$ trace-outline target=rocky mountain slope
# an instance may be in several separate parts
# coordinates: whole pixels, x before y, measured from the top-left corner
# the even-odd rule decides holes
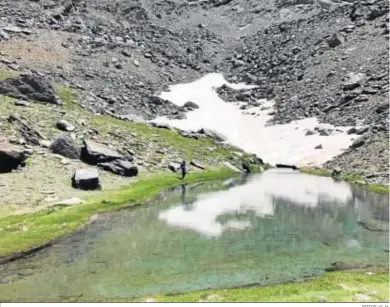
[[[5,0],[0,3],[0,45],[2,68],[19,72],[36,71],[52,81],[69,86],[79,92],[78,104],[95,114],[104,114],[131,121],[140,121],[162,115],[178,118],[185,118],[185,110],[155,96],[169,85],[193,80],[210,72],[222,72],[230,82],[248,82],[259,87],[243,94],[228,90],[219,91],[228,101],[237,99],[252,102],[262,98],[273,98],[276,102],[275,124],[317,115],[322,122],[345,126],[360,126],[362,137],[353,147],[326,165],[331,168],[338,167],[350,172],[361,172],[371,182],[388,182],[388,135],[389,131],[387,94],[389,89],[388,70],[389,6],[386,0],[348,1],[334,0],[169,0],[111,0]]]

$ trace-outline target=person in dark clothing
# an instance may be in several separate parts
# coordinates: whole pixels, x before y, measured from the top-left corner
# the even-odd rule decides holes
[[[187,173],[186,162],[184,161],[182,161],[181,165],[180,163],[180,168],[182,176],[181,180],[183,180],[185,177]]]

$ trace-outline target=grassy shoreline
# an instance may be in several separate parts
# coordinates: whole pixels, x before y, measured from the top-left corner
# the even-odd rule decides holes
[[[30,250],[33,250],[72,233],[87,223],[93,215],[133,206],[144,203],[166,189],[177,186],[183,183],[195,183],[228,178],[237,174],[228,169],[220,168],[207,171],[190,173],[184,181],[180,180],[177,175],[170,173],[162,173],[152,176],[140,178],[131,184],[120,189],[103,192],[103,196],[91,196],[85,199],[85,204],[68,207],[54,207],[34,213],[29,214],[8,216],[0,219],[0,263],[22,255]]]
[[[291,282],[269,285],[254,285],[231,288],[213,289],[209,289],[184,293],[159,294],[131,299],[118,297],[114,298],[97,298],[91,299],[85,298],[77,298],[74,302],[152,302],[164,302],[168,303],[179,302],[291,302],[363,302],[367,299],[371,302],[389,302],[389,267],[372,267],[364,269],[355,269],[333,272],[326,272],[317,277],[304,279]],[[64,302],[68,302],[71,300],[65,300]]]
[[[384,302],[389,300],[389,295],[388,291],[389,283],[389,279],[388,268],[370,268],[363,270],[354,270],[335,272],[328,272],[316,278],[294,282],[263,286],[255,286],[236,288],[208,290],[198,291],[180,294],[164,295],[157,295],[148,299],[140,298],[132,301],[139,302],[146,301],[151,299],[156,302],[354,302],[363,301],[364,296],[368,297],[370,302]],[[119,302],[124,300],[118,299],[109,301]]]
[[[356,174],[349,174],[341,173],[341,175],[336,176],[332,176],[332,171],[325,169],[318,169],[314,168],[304,167],[305,168],[300,168],[300,172],[307,174],[319,176],[330,177],[336,178],[350,183],[358,185],[364,189],[368,190],[375,193],[382,194],[389,194],[389,187],[388,185],[376,184],[369,184],[365,183],[363,178],[360,176]]]

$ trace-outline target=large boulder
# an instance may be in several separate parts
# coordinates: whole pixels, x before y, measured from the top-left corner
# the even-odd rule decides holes
[[[76,170],[72,177],[72,187],[77,189],[88,190],[96,190],[101,189],[101,188],[98,171],[94,169],[78,169],[80,170]]]
[[[344,90],[352,90],[361,85],[366,79],[366,75],[363,73],[349,73],[348,75],[348,79],[344,84],[343,86]]]
[[[1,94],[19,99],[36,102],[44,103],[57,104],[61,104],[61,102],[58,98],[51,84],[48,80],[43,77],[36,75],[28,74],[24,74],[17,78],[9,78],[5,80],[0,80],[0,94]]]
[[[205,128],[201,128],[198,132],[198,133],[203,134],[219,142],[225,142],[227,139],[227,137],[220,133],[212,129]]]
[[[111,149],[104,145],[90,140],[84,140],[84,146],[82,149],[81,156],[82,160],[89,164],[96,165],[99,163],[111,162],[112,161],[125,158],[120,153],[115,150]]]
[[[114,161],[102,163],[99,163],[98,166],[104,170],[111,172],[115,174],[127,177],[133,177],[138,175],[138,168],[128,161],[126,160],[114,160]]]
[[[49,149],[54,153],[58,154],[71,159],[80,159],[81,152],[81,148],[78,145],[68,134],[64,133],[65,134],[62,134],[54,140],[54,142],[50,145]]]
[[[24,166],[24,161],[26,160],[27,156],[26,152],[25,151],[22,147],[11,144],[9,142],[0,139],[0,173],[3,173],[10,172],[15,169],[16,169],[20,166]]]

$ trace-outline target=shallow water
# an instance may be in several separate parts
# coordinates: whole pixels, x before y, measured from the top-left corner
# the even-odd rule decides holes
[[[197,130],[203,127],[213,129],[225,135],[230,143],[248,152],[255,153],[265,161],[272,164],[281,163],[303,166],[314,165],[319,166],[339,154],[349,147],[357,136],[345,133],[351,127],[336,127],[326,124],[320,124],[316,118],[308,118],[283,125],[275,125],[271,126],[267,124],[272,117],[270,113],[273,109],[273,101],[261,101],[261,106],[241,111],[238,104],[224,102],[218,95],[215,90],[219,86],[226,84],[235,89],[247,89],[253,87],[245,84],[229,84],[221,74],[213,73],[207,75],[200,79],[190,83],[171,86],[169,92],[162,93],[161,97],[172,102],[177,105],[181,106],[188,101],[192,101],[199,105],[199,109],[186,113],[187,119],[181,120],[172,120],[165,117],[156,118],[155,122],[166,123],[184,130]],[[330,136],[322,136],[318,134],[306,136],[307,129],[314,129],[315,127],[328,128],[334,129]],[[314,149],[318,145],[322,145],[322,149]],[[247,113],[256,113],[253,116]]]
[[[312,176],[284,170],[270,170],[258,175],[177,188],[163,193],[148,205],[99,216],[98,220],[83,231],[27,259],[16,261],[0,267],[0,301],[11,300],[29,301],[56,300],[81,296],[86,299],[147,296],[159,293],[175,293],[210,288],[240,286],[254,283],[267,284],[284,282],[319,274],[335,260],[358,265],[388,265],[388,196],[371,193],[343,182],[337,182],[330,178]]]

